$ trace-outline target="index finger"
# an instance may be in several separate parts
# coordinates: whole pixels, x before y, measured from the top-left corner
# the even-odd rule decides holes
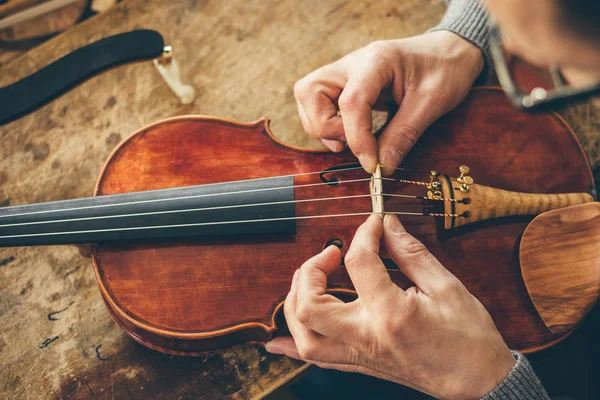
[[[305,130],[314,137],[326,144],[344,138],[344,129],[341,117],[337,113],[337,105],[338,99],[346,83],[346,72],[335,63],[320,68],[298,81],[294,86],[294,93],[299,111]],[[345,146],[340,142],[331,148],[331,151],[341,151]]]
[[[383,293],[390,290],[396,290],[403,292],[398,286],[393,283],[388,272],[379,256],[379,245],[383,232],[383,223],[380,216],[373,214],[357,230],[345,259],[345,264],[348,272],[360,299],[367,301],[373,300]]]
[[[339,106],[348,145],[366,171],[370,173],[374,172],[378,162],[377,153],[377,143],[372,131],[372,107],[376,102],[382,90],[388,83],[375,71],[369,71],[361,75],[356,75],[350,76],[346,85],[339,99]]]
[[[290,310],[294,311],[300,323],[316,332],[329,337],[336,337],[341,334],[349,332],[350,326],[350,321],[347,317],[352,307],[327,292],[327,277],[340,267],[341,257],[340,250],[335,246],[329,246],[322,252],[312,258],[302,265],[298,274],[296,287],[290,293],[294,292],[296,303]]]

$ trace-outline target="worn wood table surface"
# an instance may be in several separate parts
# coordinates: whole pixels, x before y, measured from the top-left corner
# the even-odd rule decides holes
[[[0,205],[4,206],[91,196],[97,175],[110,152],[123,139],[142,126],[167,117],[186,114],[203,114],[248,121],[270,116],[274,133],[284,141],[303,146],[316,146],[302,131],[291,90],[295,81],[316,68],[374,40],[409,36],[423,32],[438,21],[444,10],[443,0],[413,0],[349,1],[345,0],[269,1],[253,0],[172,2],[137,0],[126,0],[117,7],[86,22],[8,62],[0,68],[0,86],[22,78],[76,48],[109,35],[141,27],[159,30],[173,47],[185,81],[197,88],[196,102],[182,107],[149,61],[114,68],[90,80],[28,116],[0,128]],[[261,347],[247,346],[209,357],[189,358],[169,357],[143,347],[128,338],[110,319],[97,289],[90,261],[80,256],[74,247],[4,249],[0,251],[0,398],[84,398],[181,399],[255,398],[264,396],[299,373],[304,365],[283,357],[268,355]],[[598,165],[598,113],[588,104],[564,112],[579,134],[594,164]]]

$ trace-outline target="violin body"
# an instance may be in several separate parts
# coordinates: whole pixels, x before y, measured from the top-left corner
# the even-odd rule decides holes
[[[358,226],[366,219],[366,214],[340,217],[298,219],[290,232],[196,237],[155,241],[122,241],[101,243],[92,247],[93,266],[102,295],[115,322],[136,341],[159,351],[182,355],[196,355],[250,342],[266,342],[285,328],[282,306],[295,270],[333,241],[345,253]],[[293,196],[296,216],[358,214],[372,211],[368,176],[364,171],[347,170],[338,167],[358,162],[348,150],[340,154],[291,147],[277,140],[269,130],[267,120],[246,124],[215,118],[193,116],[172,118],[145,127],[121,143],[107,161],[99,177],[95,192],[96,196],[289,175],[294,177]],[[582,147],[566,123],[557,114],[526,114],[512,108],[500,90],[484,88],[473,91],[463,104],[430,127],[400,166],[406,168],[454,173],[462,163],[471,166],[471,174],[479,183],[507,190],[534,193],[590,192],[594,186],[592,174]],[[449,230],[435,217],[400,215],[401,222],[485,305],[510,348],[528,352],[548,347],[566,337],[574,327],[557,333],[547,326],[529,296],[519,265],[519,240],[532,217],[522,216],[486,220]],[[331,292],[347,300],[356,296],[343,265],[329,280]],[[422,203],[393,197],[385,201],[385,210],[422,210]],[[422,193],[422,188],[384,180],[384,193]],[[385,261],[393,281],[403,288],[413,285],[389,259]],[[339,200],[310,201],[332,197],[345,197]],[[570,271],[557,271],[556,280],[560,281],[560,274]],[[445,212],[434,204],[432,210]]]

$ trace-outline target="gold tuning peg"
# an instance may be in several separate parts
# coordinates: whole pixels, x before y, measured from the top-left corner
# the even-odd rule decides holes
[[[457,179],[457,183],[458,182],[462,184],[470,185],[474,183],[474,181],[470,176],[466,175],[470,172],[470,168],[469,167],[465,165],[461,165],[459,168],[460,175]]]
[[[427,187],[430,188],[432,187],[432,185],[436,179],[440,176],[440,173],[437,171],[430,171],[430,179],[429,183]]]
[[[171,63],[172,61],[173,55],[173,51],[172,46],[164,46],[161,56],[159,56],[158,61],[160,65],[166,65]]]

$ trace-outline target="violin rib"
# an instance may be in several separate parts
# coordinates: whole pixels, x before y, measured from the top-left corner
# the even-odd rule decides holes
[[[99,286],[112,318],[135,340],[157,350],[175,354],[196,355],[246,343],[265,342],[285,330],[281,310],[294,271],[326,245],[334,242],[345,254],[357,227],[365,220],[364,214],[339,218],[297,219],[293,236],[279,232],[221,237],[209,236],[163,241],[125,241],[100,244],[93,249],[92,259]],[[295,176],[293,200],[339,197],[340,201],[307,201],[294,203],[294,216],[372,213],[370,176],[363,172],[343,169],[358,162],[350,152],[334,153],[288,147],[273,137],[265,120],[247,124],[196,115],[160,121],[135,133],[117,148],[105,165],[97,183],[96,196],[323,171],[319,174]],[[403,161],[403,168],[450,173],[466,163],[479,184],[515,192],[536,193],[587,193],[593,185],[592,174],[584,152],[570,128],[556,114],[527,115],[510,107],[502,92],[488,87],[474,90],[460,106],[431,126]],[[518,241],[533,216],[511,216],[472,223],[455,230],[445,230],[442,218],[402,215],[402,222],[486,307],[510,348],[528,352],[545,348],[565,338],[572,330],[557,332],[549,327],[536,308],[521,274]],[[427,201],[425,205],[414,197],[383,196],[387,213],[412,209],[444,214],[443,202]],[[343,266],[329,278],[331,292],[350,301],[354,296],[353,286]],[[422,186],[383,181],[383,193],[424,195]],[[385,260],[392,280],[403,289],[413,285],[390,260]]]

